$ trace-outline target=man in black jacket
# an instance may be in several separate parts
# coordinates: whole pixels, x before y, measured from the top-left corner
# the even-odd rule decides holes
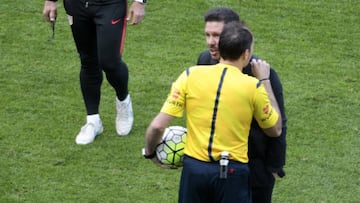
[[[271,138],[265,135],[265,134],[254,119],[252,123],[249,136],[249,150],[248,154],[249,158],[250,175],[251,183],[252,199],[253,203],[270,203],[271,201],[272,193],[276,177],[283,177],[285,174],[283,167],[285,164],[286,142],[286,118],[282,90],[282,86],[279,78],[275,70],[271,68],[269,80],[270,80],[272,88],[280,109],[282,118],[282,125],[283,127],[281,136],[276,138]],[[198,59],[197,65],[208,65],[218,63],[220,57],[218,49],[218,43],[220,35],[225,24],[232,21],[240,21],[238,14],[233,10],[226,8],[215,8],[208,11],[205,15],[205,29],[206,41],[209,49],[201,53]],[[243,69],[243,73],[253,76],[251,65],[249,64]],[[252,56],[252,58],[256,58],[256,56]]]

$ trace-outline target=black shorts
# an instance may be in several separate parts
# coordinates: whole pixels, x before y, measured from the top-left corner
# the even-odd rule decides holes
[[[249,203],[251,200],[251,196],[249,178],[249,169],[247,164],[238,162],[230,161],[228,169],[227,179],[219,179],[220,169],[219,162],[203,162],[187,156],[185,156],[183,162],[184,162],[181,179],[179,194],[179,203],[191,203],[200,202],[215,203],[219,202],[236,203]]]

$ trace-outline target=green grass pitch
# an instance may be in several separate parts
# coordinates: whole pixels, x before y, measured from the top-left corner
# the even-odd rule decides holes
[[[58,2],[59,10],[54,41],[48,41],[52,29],[42,18],[43,0],[2,0],[0,7],[0,202],[12,203],[21,202],[115,202],[128,203],[177,202],[177,194],[181,170],[163,170],[141,156],[141,150],[144,144],[144,133],[151,120],[159,111],[173,80],[186,68],[195,64],[198,54],[206,48],[202,16],[209,8],[221,6],[231,7],[238,12],[255,34],[255,54],[270,63],[277,71],[283,83],[288,123],[286,177],[277,181],[273,196],[273,203],[354,203],[360,201],[360,80],[360,25],[360,2],[351,0],[320,0],[316,1],[274,0],[148,0],[145,20],[139,26],[128,26],[123,57],[129,67],[130,78],[129,85],[135,116],[134,128],[128,137],[117,137],[115,129],[115,95],[108,83],[104,79],[100,109],[105,131],[94,143],[86,146],[76,146],[74,139],[85,120],[85,112],[79,86],[79,61],[62,3]],[[173,125],[184,125],[184,119],[174,121]]]

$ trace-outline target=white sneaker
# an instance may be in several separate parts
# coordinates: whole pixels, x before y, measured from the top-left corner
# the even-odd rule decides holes
[[[95,140],[95,137],[103,132],[103,126],[101,121],[96,125],[93,123],[86,123],[81,129],[75,140],[76,144],[83,145],[85,145],[91,143]]]
[[[120,101],[117,97],[116,100],[116,108],[117,112],[115,124],[116,124],[116,130],[119,136],[127,136],[130,132],[131,131],[134,119],[132,105],[131,99],[129,94],[124,101]]]

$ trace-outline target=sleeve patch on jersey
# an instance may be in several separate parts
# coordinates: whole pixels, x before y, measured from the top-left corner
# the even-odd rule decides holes
[[[268,112],[266,113],[266,117],[261,119],[262,122],[264,122],[268,120],[269,120],[273,113],[273,109],[271,109],[270,112]],[[266,110],[269,111],[269,109]]]
[[[267,105],[263,108],[263,112],[266,114],[270,113],[269,112],[269,105]]]
[[[180,92],[178,90],[174,90],[172,94],[172,98],[174,99],[178,99],[180,95]]]
[[[183,108],[184,104],[184,103],[174,100],[169,99],[165,102],[169,103],[169,104],[174,106],[177,107]]]

